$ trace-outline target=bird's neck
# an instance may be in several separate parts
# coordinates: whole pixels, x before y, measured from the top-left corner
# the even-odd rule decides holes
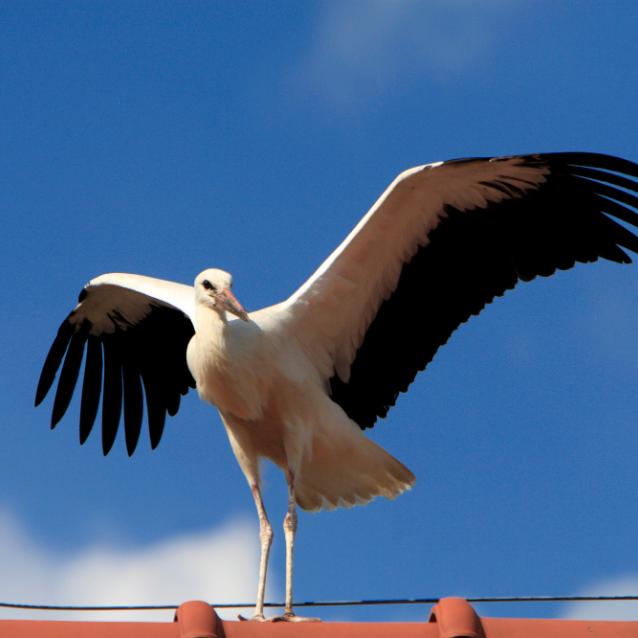
[[[228,329],[229,323],[225,312],[217,310],[201,305],[196,308],[195,315],[195,331],[198,337],[202,338],[204,341],[221,342],[225,341],[228,336]]]

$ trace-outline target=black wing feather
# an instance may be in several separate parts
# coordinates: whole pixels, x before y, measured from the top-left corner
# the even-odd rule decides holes
[[[53,430],[64,414],[69,404],[76,385],[82,361],[84,349],[84,345],[87,339],[90,327],[90,323],[85,319],[81,325],[79,330],[72,335],[61,372],[56,393],[52,413],[51,424]]]
[[[36,391],[35,404],[36,407],[43,401],[51,387],[71,339],[74,333],[74,327],[66,320],[60,327],[44,362]]]
[[[117,336],[107,335],[104,340],[104,389],[102,413],[102,446],[104,455],[108,454],[112,447],[118,430],[122,407],[122,364]]]
[[[605,197],[599,196],[595,199],[602,212],[606,213],[634,226],[638,226],[638,215],[629,209]]]
[[[195,332],[191,321],[181,310],[148,296],[110,284],[84,288],[80,296],[80,303],[61,325],[43,365],[36,393],[36,405],[41,403],[53,385],[57,371],[61,368],[52,414],[52,428],[56,425],[68,409],[78,378],[86,345],[86,356],[80,413],[80,443],[85,442],[93,428],[102,398],[102,447],[105,455],[113,448],[123,411],[126,445],[129,456],[135,451],[139,438],[143,419],[145,394],[150,438],[152,449],[158,445],[164,430],[166,414],[175,415],[179,409],[180,397],[196,385],[186,363],[186,346]],[[83,304],[89,304],[97,288],[119,289],[120,293],[135,296],[144,308],[139,317],[130,319],[115,307],[100,318],[100,326],[83,317]]]
[[[575,166],[571,171],[572,175],[579,177],[583,177],[590,178],[599,182],[606,182],[625,189],[638,192],[638,183],[624,176],[595,168],[590,168],[582,166]]]
[[[96,337],[90,334],[87,341],[87,353],[86,357],[80,414],[80,425],[79,429],[80,439],[80,444],[84,444],[93,427],[98,412],[102,380],[102,367],[103,363],[102,350],[102,342]]]
[[[146,370],[142,372],[142,379],[146,396],[149,427],[149,433],[151,448],[155,449],[159,443],[164,429],[166,414],[166,410],[161,391],[161,380],[157,379],[154,371],[150,370]]]
[[[123,367],[124,409],[125,436],[127,452],[130,457],[135,451],[140,436],[143,417],[143,396],[140,375],[133,362],[126,360]]]
[[[427,242],[402,269],[398,285],[391,297],[381,304],[352,363],[348,383],[335,374],[330,380],[331,396],[361,428],[370,427],[394,405],[400,392],[405,392],[419,370],[423,370],[458,326],[480,312],[484,306],[521,281],[529,281],[538,276],[550,276],[558,269],[569,269],[578,262],[592,262],[601,258],[628,264],[631,260],[623,248],[638,254],[638,237],[609,216],[638,227],[638,198],[629,191],[638,192],[638,165],[623,159],[595,153],[552,153],[521,157],[527,166],[549,170],[546,181],[522,193],[509,183],[495,182],[486,184],[509,196],[500,202],[461,210],[447,205],[441,220],[427,238]],[[417,330],[406,330],[403,318],[417,316],[422,320]],[[454,162],[489,161],[485,157]]]

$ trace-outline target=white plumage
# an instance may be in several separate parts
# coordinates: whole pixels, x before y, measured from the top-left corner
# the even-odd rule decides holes
[[[131,455],[138,444],[145,402],[152,448],[160,442],[166,414],[174,415],[188,387],[196,387],[200,397],[218,408],[232,447],[251,488],[259,516],[262,550],[255,617],[263,620],[265,579],[272,532],[260,495],[259,460],[267,457],[283,469],[289,486],[289,503],[284,525],[286,541],[286,619],[296,619],[292,607],[292,568],[297,505],[309,510],[366,503],[378,495],[393,498],[414,484],[414,477],[408,469],[364,435],[363,430],[381,418],[461,323],[518,282],[603,257],[623,264],[631,261],[622,248],[638,252],[638,238],[611,217],[638,227],[638,165],[600,154],[562,153],[442,162],[410,169],[397,177],[365,216],[315,273],[285,302],[247,314],[232,293],[232,277],[222,270],[208,269],[197,276],[193,287],[138,275],[115,273],[93,278],[83,289],[78,304],[61,326],[45,362],[36,395],[36,406],[45,398],[61,365],[51,422],[55,427],[69,405],[86,349],[80,416],[80,439],[83,443],[92,430],[102,398],[102,442],[105,455],[114,443],[123,412],[127,450]]]

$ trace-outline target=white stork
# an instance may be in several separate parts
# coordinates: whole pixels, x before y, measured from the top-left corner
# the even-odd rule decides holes
[[[629,264],[626,249],[638,253],[638,238],[616,220],[638,226],[638,164],[615,157],[590,153],[553,153],[532,155],[454,160],[415,167],[399,175],[341,244],[290,298],[276,305],[247,314],[231,292],[232,276],[214,268],[200,273],[192,286],[137,275],[114,273],[93,278],[80,293],[79,302],[60,327],[45,362],[36,393],[36,406],[45,398],[61,365],[50,425],[55,428],[69,405],[86,349],[79,427],[81,444],[93,428],[102,394],[102,447],[106,455],[114,443],[122,412],[127,451],[133,455],[140,435],[145,397],[151,448],[158,446],[167,414],[176,415],[182,395],[192,388],[218,409],[233,450],[251,488],[260,521],[261,558],[254,618],[263,620],[264,591],[272,531],[261,499],[259,461],[264,456],[282,468],[288,485],[288,510],[284,520],[286,551],[285,619],[294,620],[292,584],[293,547],[297,524],[296,505],[310,511],[366,503],[378,495],[393,498],[412,486],[415,477],[408,469],[362,433],[383,416],[459,325],[518,283],[600,258]]]

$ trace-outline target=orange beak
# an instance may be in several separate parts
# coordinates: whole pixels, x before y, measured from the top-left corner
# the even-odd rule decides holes
[[[217,296],[218,303],[227,311],[245,321],[249,321],[248,315],[244,308],[231,291],[230,289],[226,288]]]

